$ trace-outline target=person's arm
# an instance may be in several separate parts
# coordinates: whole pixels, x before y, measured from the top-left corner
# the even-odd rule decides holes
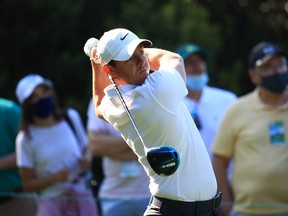
[[[96,109],[96,113],[98,117],[104,120],[104,116],[103,118],[102,113],[99,109],[99,106],[105,94],[104,91],[105,88],[111,84],[107,75],[100,63],[97,56],[96,49],[97,48],[93,48],[92,51],[91,57],[92,75],[92,88],[94,105]]]
[[[121,137],[113,136],[107,134],[103,132],[101,132],[89,130],[88,132],[89,144],[90,149],[93,156],[106,156],[114,159],[121,160],[137,160],[137,157],[130,147],[127,144]]]
[[[214,153],[213,158],[213,166],[217,180],[218,186],[218,191],[222,192],[222,206],[220,207],[221,215],[225,216],[229,216],[230,213],[232,208],[232,205],[227,205],[228,203],[231,204],[233,200],[232,192],[229,180],[228,179],[228,173],[229,159],[222,156],[216,155]]]
[[[36,178],[36,176],[34,170],[30,168],[21,167],[19,168],[21,177],[23,184],[24,190],[28,192],[39,192],[47,187],[59,182],[64,182],[68,181],[69,175],[69,171],[66,169],[59,170],[58,172],[50,175],[46,177],[40,178]]]
[[[17,167],[16,162],[16,153],[11,153],[11,154],[4,156],[0,158],[0,170],[4,170],[8,169],[15,168]]]
[[[158,70],[161,66],[166,66],[164,67],[174,69],[178,71],[185,82],[186,84],[186,75],[184,63],[183,59],[179,54],[165,50],[161,49],[153,48],[146,48],[144,49],[146,54],[147,55],[151,70],[154,71]]]

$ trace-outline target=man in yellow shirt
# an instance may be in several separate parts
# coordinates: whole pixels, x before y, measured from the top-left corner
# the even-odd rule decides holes
[[[259,215],[278,215],[284,216],[288,215],[288,94],[287,87],[288,81],[287,64],[287,60],[284,53],[274,44],[269,42],[261,42],[254,47],[251,52],[249,58],[249,74],[251,81],[255,84],[256,88],[253,92],[239,98],[230,108],[225,115],[212,148],[213,156],[213,163],[218,183],[218,190],[223,192],[223,204],[233,202],[233,206],[223,205],[221,208],[222,215],[242,216]],[[231,186],[227,178],[227,170],[229,162],[233,158],[234,162],[233,177]]]

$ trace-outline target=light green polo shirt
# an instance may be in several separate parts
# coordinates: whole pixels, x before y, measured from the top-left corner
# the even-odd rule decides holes
[[[234,194],[235,210],[246,213],[265,214],[283,212],[288,212],[288,103],[276,108],[267,105],[262,102],[259,96],[259,92],[257,89],[249,94],[240,98],[237,102],[233,104],[227,112],[223,120],[212,149],[213,153],[222,156],[229,158],[233,158],[234,162],[232,189]]]
[[[0,158],[15,152],[15,140],[19,129],[21,117],[21,110],[19,106],[15,103],[6,99],[0,98]],[[13,191],[21,187],[21,183],[19,173],[17,168],[13,168],[15,169],[0,170],[0,193],[2,192]]]

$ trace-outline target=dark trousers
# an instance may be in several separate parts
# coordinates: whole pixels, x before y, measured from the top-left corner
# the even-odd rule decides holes
[[[163,198],[156,197],[152,197],[149,205],[145,213],[144,212],[144,216],[218,216],[219,214],[217,210],[217,209],[220,205],[221,201],[221,193],[218,193],[213,199],[205,201],[186,202],[180,201],[171,200]]]

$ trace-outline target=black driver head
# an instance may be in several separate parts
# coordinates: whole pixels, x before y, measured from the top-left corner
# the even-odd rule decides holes
[[[156,173],[161,176],[167,176],[171,175],[176,171],[178,167],[180,162],[180,158],[178,153],[174,148],[167,146],[161,146],[157,147],[154,147],[150,149],[147,153],[147,159],[151,167],[155,172]]]

